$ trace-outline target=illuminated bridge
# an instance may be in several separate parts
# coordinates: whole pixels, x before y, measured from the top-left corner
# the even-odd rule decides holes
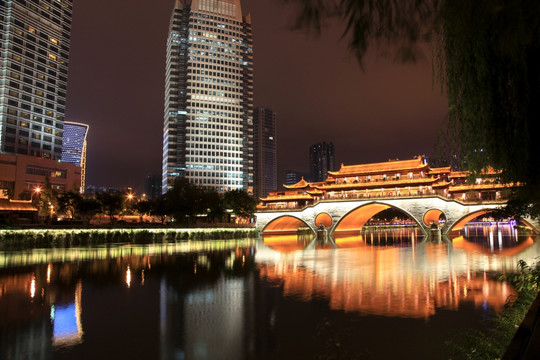
[[[339,235],[358,234],[371,218],[382,211],[392,208],[403,212],[426,233],[435,223],[444,235],[461,229],[470,221],[503,206],[513,185],[500,183],[495,171],[488,172],[470,184],[469,173],[453,171],[449,168],[430,168],[423,156],[410,160],[392,161],[382,163],[348,166],[342,165],[338,172],[330,172],[326,181],[313,183],[302,180],[293,186],[286,186],[287,190],[271,192],[266,198],[262,198],[256,214],[257,219],[256,226],[259,232],[265,234],[294,234],[301,228],[309,228],[314,232],[323,224],[330,234]],[[536,231],[540,230],[540,222],[526,218],[522,223]]]

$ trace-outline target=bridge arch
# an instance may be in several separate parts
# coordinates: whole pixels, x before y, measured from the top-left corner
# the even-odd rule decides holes
[[[465,226],[468,223],[472,220],[480,216],[488,213],[492,213],[495,209],[491,208],[485,208],[487,209],[482,209],[474,211],[466,215],[454,222],[454,223],[450,228],[448,231],[449,232],[462,230]]]
[[[368,221],[370,219],[375,215],[386,209],[393,208],[402,212],[410,218],[424,231],[420,221],[408,211],[400,207],[399,207],[381,202],[372,202],[370,203],[359,206],[344,214],[336,224],[334,228],[333,233],[345,234],[360,231]]]
[[[315,219],[315,226],[317,227],[321,225],[321,224],[325,226],[326,228],[330,228],[332,226],[333,222],[332,218],[329,214],[325,212],[322,212],[318,214]]]
[[[432,223],[433,221],[438,225],[439,225],[439,221],[441,217],[441,215],[445,217],[444,218],[446,221],[446,216],[443,211],[442,211],[438,209],[431,209],[426,211],[423,217],[423,221],[424,225],[429,227]]]
[[[284,215],[274,219],[267,224],[262,230],[262,235],[278,234],[283,235],[292,234],[296,234],[297,230],[301,227],[306,227],[313,231],[313,230],[306,222],[299,218],[289,215]]]

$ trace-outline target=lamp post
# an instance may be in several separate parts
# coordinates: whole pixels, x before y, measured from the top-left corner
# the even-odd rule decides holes
[[[34,195],[37,194],[38,194],[38,198],[41,191],[41,189],[38,185],[37,187],[35,187],[32,193],[30,201],[32,202],[33,198]]]
[[[36,186],[33,191],[31,195],[30,202],[32,205],[33,203],[33,199],[34,195],[38,194],[38,203],[36,207],[37,209],[37,217],[33,220],[38,221],[39,221],[39,196],[41,192],[41,188],[38,186]]]

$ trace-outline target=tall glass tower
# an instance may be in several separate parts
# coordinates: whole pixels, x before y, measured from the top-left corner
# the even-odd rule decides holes
[[[183,177],[204,188],[224,192],[230,190],[241,189],[253,193],[253,56],[251,23],[250,16],[243,17],[240,0],[177,0],[171,18],[167,47],[165,103],[163,139],[162,193],[173,187],[176,178]]]
[[[256,198],[265,197],[271,191],[277,190],[277,170],[276,147],[276,113],[270,109],[262,107],[254,108],[254,145],[255,163],[254,192]]]
[[[328,143],[324,142],[311,145],[309,150],[310,172],[310,181],[315,182],[324,181],[328,176],[328,171],[335,171],[335,165],[334,146],[332,142]]]
[[[7,0],[0,2],[0,34],[1,38],[0,69],[0,153],[29,155],[51,159],[61,159],[69,56],[72,9],[72,0]]]
[[[86,172],[86,166],[87,136],[89,126],[85,124],[65,121],[64,124],[63,140],[62,161],[72,163],[81,168],[81,186],[80,193],[84,192]]]

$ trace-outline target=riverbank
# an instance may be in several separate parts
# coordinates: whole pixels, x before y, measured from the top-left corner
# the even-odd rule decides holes
[[[83,229],[77,228],[68,228],[58,229],[45,228],[41,229],[8,229],[0,230],[0,246],[32,247],[39,246],[63,247],[119,243],[148,243],[170,241],[209,240],[244,239],[257,237],[257,231],[252,228],[87,228]]]
[[[452,359],[475,359],[479,360],[492,359],[514,360],[519,359],[536,359],[539,352],[540,335],[536,329],[539,325],[540,307],[540,297],[539,293],[540,283],[540,262],[530,266],[523,261],[519,261],[519,272],[512,274],[507,274],[499,278],[509,282],[518,292],[517,297],[509,299],[502,313],[497,314],[488,321],[487,331],[473,330],[469,331],[451,343],[456,351]]]

